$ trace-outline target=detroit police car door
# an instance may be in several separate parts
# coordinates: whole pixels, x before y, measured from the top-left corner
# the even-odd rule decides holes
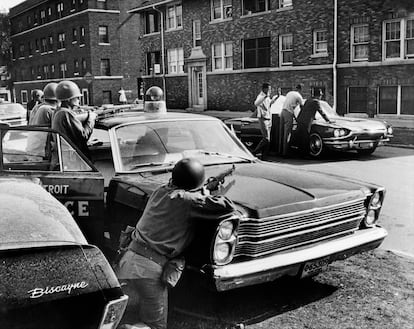
[[[92,164],[72,143],[55,131],[47,128],[30,126],[28,127],[10,128],[6,125],[0,123],[1,140],[0,149],[1,153],[0,160],[0,174],[15,177],[29,176],[39,180],[41,185],[67,207],[77,222],[90,243],[100,245],[103,240],[104,220],[103,212],[104,208],[104,190],[103,177]]]

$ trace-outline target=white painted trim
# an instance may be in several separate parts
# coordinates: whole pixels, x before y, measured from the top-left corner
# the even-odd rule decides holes
[[[116,14],[120,14],[120,11],[118,10],[88,9],[81,11],[71,15],[66,16],[61,18],[35,27],[28,30],[11,35],[10,38],[12,38],[23,35],[28,33],[39,29],[56,23],[59,23],[64,20],[86,13],[90,12],[105,13]]]
[[[56,78],[52,79],[46,79],[42,80],[42,79],[26,81],[22,81],[14,82],[14,85],[22,85],[35,83],[44,82],[58,82],[62,81],[62,78]],[[68,77],[64,79],[71,80],[84,80],[84,78],[82,77]]]
[[[118,79],[123,79],[123,76],[94,76],[95,81],[96,80],[100,79],[98,80],[103,80]]]
[[[401,59],[399,60],[389,61],[381,62],[383,61],[369,62],[359,62],[347,63],[337,64],[338,68],[344,68],[365,67],[379,67],[383,66],[404,65],[413,65],[414,63],[414,59]]]

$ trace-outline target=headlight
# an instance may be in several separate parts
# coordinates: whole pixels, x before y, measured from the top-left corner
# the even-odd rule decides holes
[[[213,263],[219,265],[223,265],[228,263],[232,261],[237,240],[237,231],[238,223],[240,219],[239,214],[235,214],[230,218],[222,221],[217,228],[217,229],[212,252]]]
[[[392,135],[393,133],[393,129],[390,125],[387,129],[387,133],[388,135]]]
[[[346,131],[344,129],[340,129],[340,136],[345,136],[346,135]]]
[[[339,137],[340,135],[340,130],[339,129],[335,129],[334,132],[334,137]]]
[[[381,209],[385,191],[381,189],[374,192],[367,201],[366,205],[367,207],[367,211],[365,216],[362,222],[362,227],[368,228],[369,227],[373,227],[378,219],[379,218],[379,214]]]

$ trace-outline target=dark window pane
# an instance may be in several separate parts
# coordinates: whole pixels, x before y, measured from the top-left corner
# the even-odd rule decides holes
[[[266,67],[270,66],[270,37],[264,38],[252,39],[244,40],[244,68]]]
[[[380,87],[379,112],[381,114],[397,114],[397,87]]]
[[[365,87],[350,87],[349,90],[349,105],[348,109],[349,113],[367,113],[367,88]]]
[[[402,86],[401,89],[401,114],[405,114],[414,115],[414,86]]]

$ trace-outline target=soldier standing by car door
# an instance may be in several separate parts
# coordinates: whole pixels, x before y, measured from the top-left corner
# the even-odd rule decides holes
[[[286,156],[288,152],[291,135],[293,127],[294,113],[295,109],[298,105],[302,107],[304,102],[302,97],[300,93],[301,89],[302,89],[300,84],[296,86],[296,91],[291,91],[287,93],[286,98],[284,102],[281,114],[280,123],[280,131],[281,141],[280,145],[279,152],[282,156]]]
[[[314,92],[313,99],[308,99],[301,110],[296,119],[297,121],[297,128],[295,138],[302,151],[306,153],[308,152],[309,144],[309,135],[311,130],[311,126],[313,121],[315,117],[316,112],[319,112],[326,122],[331,123],[331,121],[325,113],[321,110],[319,102],[323,97],[323,93],[321,89],[316,89]]]
[[[29,121],[29,125],[39,125],[51,127],[52,116],[58,105],[58,101],[56,97],[56,91],[57,83],[51,82],[46,85],[43,90],[43,94],[44,102],[37,107],[33,108]]]
[[[52,128],[68,137],[81,151],[85,155],[89,158],[89,152],[87,142],[93,131],[97,114],[91,111],[87,111],[87,115],[83,116],[76,115],[75,111],[79,106],[82,95],[78,87],[74,82],[67,80],[59,82],[56,88],[56,97],[61,103],[60,107],[54,113],[52,121]]]
[[[177,162],[172,171],[172,177],[169,184],[162,186],[153,192],[149,199],[142,216],[138,222],[132,234],[132,240],[126,252],[119,262],[118,278],[125,283],[123,290],[131,299],[135,298],[139,300],[138,311],[128,312],[125,321],[134,321],[137,327],[137,318],[132,319],[128,315],[136,316],[152,329],[167,329],[168,301],[168,286],[173,287],[177,282],[184,267],[184,262],[177,260],[188,246],[192,240],[194,233],[193,219],[217,219],[235,212],[235,205],[224,196],[211,196],[206,189],[199,189],[205,179],[204,166],[195,159],[186,158]],[[124,324],[121,328],[133,328],[134,326]]]
[[[275,102],[279,95],[275,95],[274,97],[270,98],[271,92],[271,87],[269,83],[263,83],[261,91],[257,97],[254,103],[256,107],[256,115],[259,121],[262,138],[256,147],[253,151],[254,156],[260,153],[262,160],[267,154],[269,150],[270,138],[271,131],[272,117],[270,110],[272,104]]]

